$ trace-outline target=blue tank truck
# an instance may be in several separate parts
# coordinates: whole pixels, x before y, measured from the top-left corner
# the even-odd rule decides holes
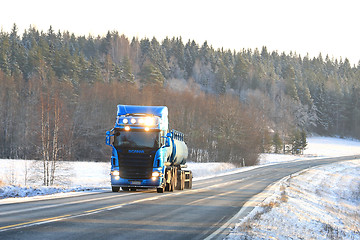
[[[114,128],[106,132],[106,144],[112,147],[111,166],[111,184],[113,192],[118,192],[121,187],[123,191],[142,189],[156,188],[158,193],[162,193],[165,191],[170,191],[188,189],[192,189],[192,172],[189,170],[184,170],[188,154],[188,148],[184,141],[184,134],[178,131],[174,130],[169,131],[168,114],[168,108],[165,106],[147,106],[117,105],[117,116]]]

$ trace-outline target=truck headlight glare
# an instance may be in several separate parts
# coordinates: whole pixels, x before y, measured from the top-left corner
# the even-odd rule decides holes
[[[125,126],[124,130],[125,128],[125,131],[129,131],[130,129],[130,127],[129,126]]]
[[[152,177],[159,177],[160,176],[160,172],[153,172],[152,175]]]
[[[128,119],[124,118],[126,119],[123,119],[123,123],[126,124],[128,123]]]
[[[133,118],[130,120],[132,124],[135,124],[136,123],[136,119],[134,118]]]
[[[150,117],[147,117],[145,120],[145,125],[150,126],[154,125],[154,118]]]
[[[114,170],[113,172],[112,170],[112,175],[115,176],[120,176],[120,174],[118,170]]]

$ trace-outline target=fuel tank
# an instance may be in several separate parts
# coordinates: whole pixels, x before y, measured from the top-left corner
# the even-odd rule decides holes
[[[170,139],[171,137],[170,145],[168,153],[170,156],[170,162],[176,166],[183,164],[185,164],[188,157],[188,148],[185,142],[184,141],[184,135],[181,133],[174,130],[171,132]]]
[[[185,164],[188,157],[188,148],[184,141],[182,141],[175,139],[174,138],[173,143],[172,160],[173,164],[177,166],[178,165]]]

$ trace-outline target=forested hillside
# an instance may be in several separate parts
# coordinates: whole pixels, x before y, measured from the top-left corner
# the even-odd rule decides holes
[[[55,161],[59,159],[108,161],[109,150],[104,143],[105,131],[113,127],[117,104],[167,105],[169,109],[171,126],[186,133],[192,161],[230,161],[240,163],[252,164],[261,151],[268,150],[272,142],[272,135],[277,137],[280,142],[291,142],[292,137],[301,131],[312,132],[324,135],[336,135],[360,138],[360,64],[356,67],[351,65],[348,60],[331,59],[320,55],[316,58],[268,51],[265,46],[260,50],[243,49],[239,52],[221,49],[214,49],[206,42],[200,44],[190,40],[185,42],[181,38],[151,39],[130,39],[115,32],[109,32],[105,37],[77,36],[68,32],[56,32],[51,28],[45,33],[31,27],[20,35],[15,24],[11,32],[0,31],[0,158],[31,158]]]

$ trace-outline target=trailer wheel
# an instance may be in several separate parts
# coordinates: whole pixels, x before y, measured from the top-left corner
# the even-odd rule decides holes
[[[190,171],[186,171],[185,176],[186,176],[185,179],[185,189],[192,189],[192,177],[193,179],[192,172]]]
[[[190,170],[189,184],[189,189],[192,189],[192,180],[193,178],[192,173]]]
[[[177,173],[177,181],[176,190],[183,190],[185,186],[185,172],[181,170],[178,170]]]
[[[184,190],[185,188],[185,173],[186,172],[182,171],[181,178],[181,190]]]
[[[112,186],[112,192],[119,192],[120,188],[121,187],[116,187]]]

